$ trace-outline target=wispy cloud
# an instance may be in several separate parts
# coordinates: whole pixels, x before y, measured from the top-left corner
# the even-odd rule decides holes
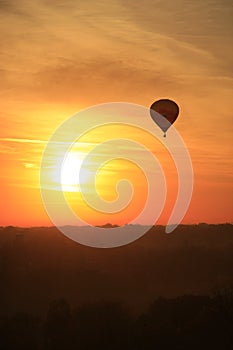
[[[0,142],[3,141],[3,142],[20,143],[24,143],[41,144],[45,144],[49,141],[43,140],[30,139],[16,138],[0,138]]]
[[[190,3],[183,1],[165,2],[148,0],[143,3],[128,1],[103,1],[99,3],[90,0],[86,2],[68,1],[47,1],[37,0],[33,2],[24,0],[20,2],[15,1],[3,2],[3,11],[8,11],[8,15],[2,18],[2,27],[4,34],[1,38],[2,63],[1,64],[5,77],[2,83],[10,89],[17,90],[22,94],[29,96],[33,95],[42,100],[53,100],[58,103],[70,101],[89,102],[94,100],[113,99],[126,94],[131,99],[140,97],[142,89],[151,94],[153,90],[159,91],[183,91],[191,76],[199,77],[196,86],[208,76],[228,76],[232,58],[229,42],[232,30],[230,26],[229,5],[227,1],[219,3],[210,1]]]

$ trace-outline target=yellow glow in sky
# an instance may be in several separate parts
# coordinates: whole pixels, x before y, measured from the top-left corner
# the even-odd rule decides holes
[[[64,191],[76,191],[77,189],[77,185],[79,185],[79,174],[82,163],[83,162],[78,153],[70,152],[69,152],[64,160],[64,162],[62,166],[61,175],[61,182],[63,190]]]

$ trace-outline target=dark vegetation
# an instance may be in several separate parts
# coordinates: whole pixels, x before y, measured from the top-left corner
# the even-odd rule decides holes
[[[181,225],[173,234],[165,235],[163,227],[155,227],[139,240],[127,246],[113,249],[94,249],[79,245],[65,237],[54,228],[20,228],[10,227],[0,228],[0,350],[30,349],[136,349],[233,349],[233,236],[232,225],[211,225],[201,224],[189,226]]]

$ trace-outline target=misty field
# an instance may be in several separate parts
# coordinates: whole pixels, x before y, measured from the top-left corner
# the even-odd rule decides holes
[[[161,349],[171,347],[183,350],[188,347],[192,349],[208,347],[230,349],[232,345],[233,317],[233,233],[231,224],[217,225],[198,224],[190,226],[180,225],[173,234],[165,234],[162,226],[155,227],[139,240],[127,246],[111,249],[98,249],[82,246],[66,238],[56,228],[24,228],[6,227],[0,229],[0,277],[1,281],[0,294],[1,307],[0,311],[1,349],[94,349],[101,347],[105,349],[153,349],[157,346]]]

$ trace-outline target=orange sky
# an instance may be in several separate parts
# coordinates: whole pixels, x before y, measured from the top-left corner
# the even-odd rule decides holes
[[[232,114],[233,105],[232,98],[232,10],[230,1],[180,1],[164,2],[153,0],[138,1],[104,0],[99,3],[93,0],[78,2],[74,0],[61,1],[33,0],[9,0],[0,2],[0,62],[1,84],[0,91],[1,119],[0,123],[1,191],[1,208],[0,225],[51,225],[41,201],[39,186],[39,170],[42,153],[48,139],[57,126],[68,117],[82,108],[105,102],[118,101],[132,102],[149,107],[154,100],[165,97],[173,98],[180,105],[180,115],[175,125],[187,144],[193,162],[195,183],[193,197],[189,210],[184,219],[183,223],[210,222],[232,222]],[[171,197],[159,222],[165,223],[172,206],[177,188],[170,186]],[[89,136],[88,143],[96,142],[96,136]],[[136,207],[140,204],[136,198]]]

